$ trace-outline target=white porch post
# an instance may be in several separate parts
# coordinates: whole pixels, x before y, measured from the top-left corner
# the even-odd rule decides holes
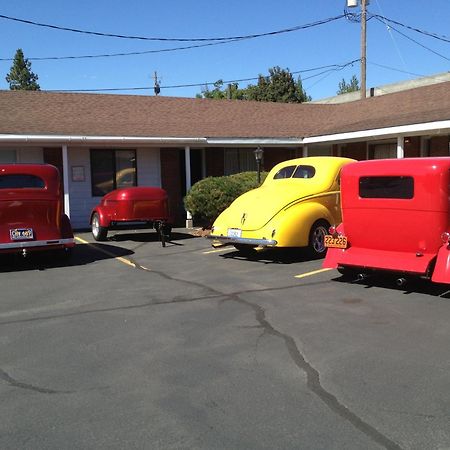
[[[398,136],[397,139],[397,158],[400,159],[404,158],[404,136]]]
[[[304,145],[302,149],[302,157],[308,157],[308,146],[306,145]]]
[[[68,150],[67,145],[63,145],[62,147],[63,175],[64,199],[64,212],[70,219],[70,208],[69,185],[69,171],[68,154]]]
[[[191,187],[191,165],[190,152],[190,148],[189,146],[185,146],[185,168],[186,188],[186,192],[188,192]],[[190,228],[193,226],[193,222],[191,213],[188,211],[186,211],[186,228]]]

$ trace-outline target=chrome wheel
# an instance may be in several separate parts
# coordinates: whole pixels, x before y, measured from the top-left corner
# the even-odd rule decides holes
[[[108,229],[104,227],[101,226],[100,223],[99,215],[96,213],[92,216],[91,227],[92,234],[95,240],[98,241],[102,241],[106,240]]]
[[[325,235],[328,233],[328,224],[324,221],[319,221],[314,224],[310,232],[309,243],[309,248],[311,256],[318,257],[322,257],[325,255],[327,248],[325,247],[324,240]]]

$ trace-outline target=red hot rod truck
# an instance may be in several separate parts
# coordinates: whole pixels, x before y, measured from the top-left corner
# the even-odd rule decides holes
[[[372,271],[389,271],[398,274],[397,284],[402,286],[409,276],[418,276],[431,279],[433,282],[450,284],[450,175],[450,157],[432,158],[418,158],[362,161],[350,164],[344,167],[341,173],[341,192],[342,222],[339,226],[330,228],[330,234],[325,237],[325,245],[329,248],[323,266],[329,268],[336,268],[342,273],[363,277]]]

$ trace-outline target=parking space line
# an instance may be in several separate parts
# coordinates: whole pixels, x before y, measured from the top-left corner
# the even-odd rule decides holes
[[[81,238],[76,236],[75,239],[79,242],[93,247],[97,250],[107,255],[112,257],[118,261],[130,266],[134,268],[136,268],[136,264],[126,258],[114,255],[113,253],[106,250]],[[147,270],[151,269],[145,268],[143,269]]]
[[[202,254],[208,254],[222,252],[220,251],[233,250],[229,247],[222,247],[224,248],[220,248],[212,250],[202,252]]]
[[[317,274],[328,271],[332,270],[334,269],[328,268],[324,268],[302,274],[296,275],[295,278],[303,278]]]

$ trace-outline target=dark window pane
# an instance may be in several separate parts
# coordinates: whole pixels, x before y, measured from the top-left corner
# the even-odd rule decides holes
[[[294,171],[296,166],[288,166],[281,169],[274,175],[274,179],[281,179],[290,178],[292,175]]]
[[[315,168],[311,166],[307,166],[299,165],[296,169],[294,173],[293,178],[302,178],[306,179],[314,177],[315,173]]]
[[[92,184],[92,196],[102,196],[114,189],[114,151],[110,150],[91,150],[91,162]]]
[[[136,186],[136,160],[135,151],[116,151],[116,188],[124,188],[132,186]]]
[[[361,177],[359,181],[359,195],[363,198],[382,198],[405,199],[411,199],[414,195],[414,180],[412,177],[402,176],[382,176],[378,177]]]
[[[29,188],[45,188],[45,184],[43,180],[36,176],[28,174],[9,174],[5,175],[0,175],[0,189],[6,189]]]

